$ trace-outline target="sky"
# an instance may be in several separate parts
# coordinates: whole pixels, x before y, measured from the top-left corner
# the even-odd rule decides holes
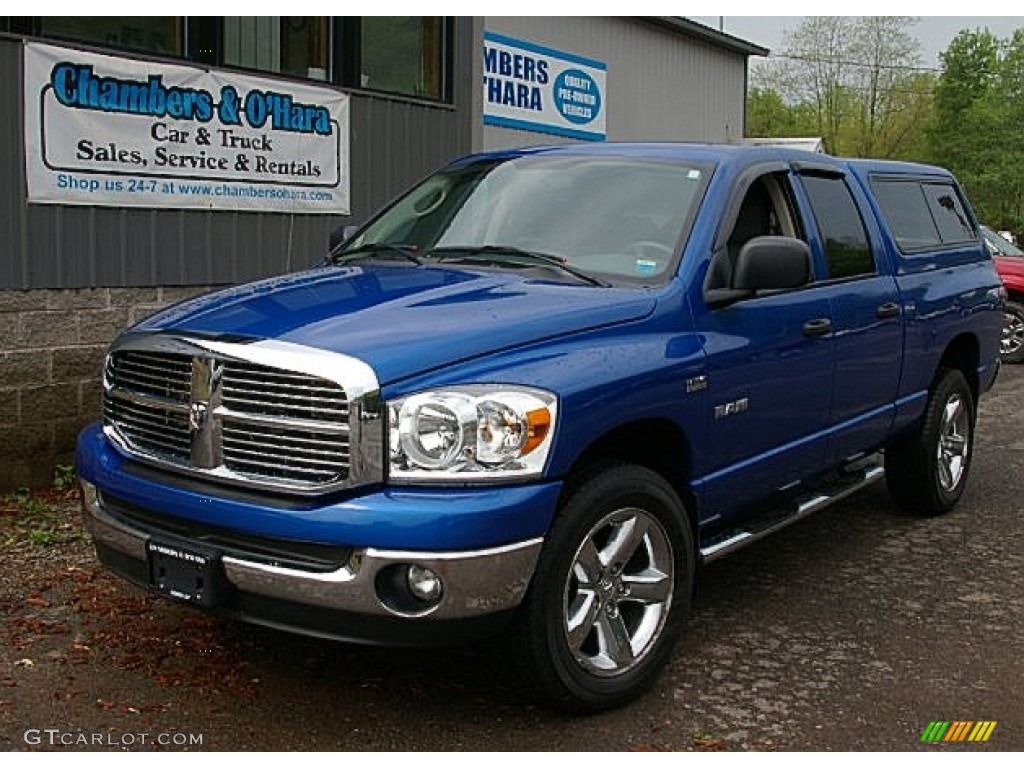
[[[963,29],[987,28],[998,37],[1007,38],[1018,28],[1024,28],[1024,16],[1011,17],[1005,16],[917,16],[918,20],[911,29],[922,44],[922,66],[939,67],[939,53],[945,50],[951,40]],[[799,25],[804,16],[712,16],[688,16],[694,20],[718,30],[721,18],[725,32],[776,51],[780,50],[786,29],[792,30]],[[911,16],[914,9],[910,8],[904,12]],[[756,63],[759,59],[754,58],[751,63]]]

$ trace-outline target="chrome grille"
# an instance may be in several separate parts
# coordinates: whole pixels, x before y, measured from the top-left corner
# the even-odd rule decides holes
[[[191,449],[191,437],[189,431],[188,417],[186,411],[174,411],[158,406],[108,396],[104,398],[103,413],[105,422],[115,427],[130,447],[138,451],[178,463],[184,463],[189,460]]]
[[[105,373],[108,387],[115,383],[123,396],[104,398],[103,413],[106,423],[115,425],[125,442],[134,450],[177,463],[189,461],[191,446],[187,411],[191,386],[191,358],[181,355],[162,355],[136,351],[125,352],[108,356]]]
[[[275,369],[266,366],[232,361],[225,364],[222,381],[223,405],[233,413],[277,417],[289,419],[348,422],[348,403],[344,390],[336,383],[318,377]]]
[[[116,381],[118,386],[135,393],[186,403],[190,401],[192,359],[184,355],[161,354],[133,351],[125,351],[108,356],[106,370],[108,380]]]
[[[113,352],[108,356],[105,373],[104,419],[108,434],[129,453],[154,462],[229,481],[301,491],[311,491],[341,485],[348,479],[350,462],[349,403],[345,390],[338,382],[318,376],[211,354],[191,355],[132,349]]]
[[[347,471],[349,457],[349,450],[347,434],[247,423],[225,418],[222,429],[224,463],[226,467],[242,474],[268,476],[282,478],[300,478],[309,483],[324,484],[333,482]]]

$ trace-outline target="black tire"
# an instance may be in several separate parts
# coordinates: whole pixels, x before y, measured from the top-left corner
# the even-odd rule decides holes
[[[1004,310],[1004,323],[1001,342],[1000,355],[1003,362],[1013,364],[1018,364],[1024,362],[1024,305],[1014,301],[1007,301]]]
[[[689,608],[694,578],[695,551],[686,509],[673,489],[659,474],[638,465],[607,463],[594,466],[571,479],[564,503],[551,528],[513,632],[512,648],[521,681],[529,693],[542,704],[573,714],[593,713],[618,706],[641,695],[655,680],[669,656]],[[571,641],[570,624],[577,630]]]
[[[956,369],[940,369],[932,386],[924,417],[918,429],[908,437],[886,448],[885,463],[887,484],[891,494],[900,507],[912,513],[932,516],[946,513],[953,508],[963,493],[971,467],[976,410],[972,391],[963,374]]]

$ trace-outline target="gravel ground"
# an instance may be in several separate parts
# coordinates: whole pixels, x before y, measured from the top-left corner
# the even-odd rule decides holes
[[[956,511],[940,519],[924,520],[897,513],[881,484],[701,571],[692,617],[669,667],[651,694],[626,708],[580,721],[554,715],[532,705],[507,678],[500,653],[490,646],[428,651],[363,648],[293,636],[219,620],[135,589],[100,570],[79,525],[76,499],[69,493],[56,491],[0,501],[0,616],[0,749],[77,751],[91,749],[526,751],[769,750],[1015,751],[1024,749],[1024,520],[1023,367],[1007,368],[982,404],[975,461],[967,493]],[[933,720],[992,720],[998,723],[987,743],[921,744],[920,735]]]

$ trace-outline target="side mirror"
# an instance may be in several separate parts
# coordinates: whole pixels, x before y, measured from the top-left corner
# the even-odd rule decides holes
[[[802,241],[791,237],[771,236],[760,236],[750,240],[740,250],[733,272],[732,289],[739,291],[754,292],[766,290],[782,290],[800,288],[811,281],[811,253],[808,245]]]
[[[349,224],[337,228],[332,231],[329,240],[329,251],[333,251],[338,246],[350,239],[359,231],[361,225],[355,224]]]

